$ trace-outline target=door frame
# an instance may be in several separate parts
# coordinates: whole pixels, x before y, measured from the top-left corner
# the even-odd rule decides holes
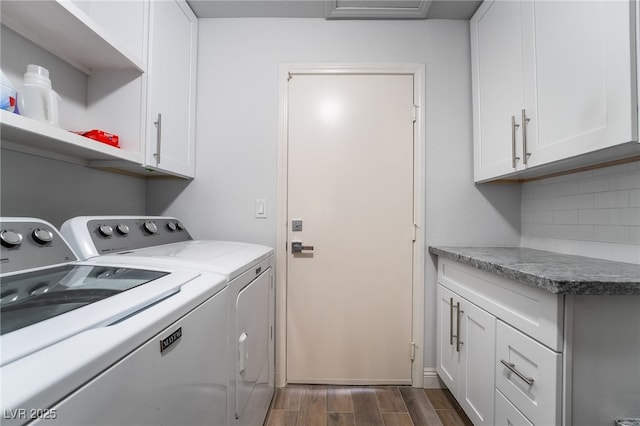
[[[412,75],[414,79],[415,124],[414,129],[414,187],[413,196],[414,206],[415,238],[413,255],[412,304],[412,325],[413,359],[411,376],[412,386],[422,388],[424,380],[424,287],[426,246],[425,245],[425,171],[426,165],[425,150],[425,65],[409,63],[391,64],[331,64],[327,63],[309,64],[284,63],[279,66],[279,92],[277,165],[276,266],[275,270],[276,282],[275,325],[275,386],[280,387],[287,385],[287,353],[286,349],[287,327],[287,257],[288,154],[288,106],[289,102],[288,81],[293,75],[318,75],[357,74]]]

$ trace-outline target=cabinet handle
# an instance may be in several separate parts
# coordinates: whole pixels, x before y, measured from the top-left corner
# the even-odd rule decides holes
[[[456,310],[457,308],[456,318],[457,322],[456,327],[456,351],[460,353],[460,347],[463,343],[462,341],[461,343],[460,327],[461,319],[461,315],[463,312],[460,308],[460,302],[457,302],[457,305]]]
[[[453,345],[454,334],[453,333],[453,311],[454,307],[453,302],[453,298],[450,298],[450,345]]]
[[[512,138],[512,168],[516,168],[516,165],[517,161],[521,158],[516,156],[516,130],[519,126],[520,125],[516,123],[516,119],[514,115],[511,116]]]
[[[156,151],[157,152],[152,155],[156,158],[156,163],[159,164],[160,163],[161,155],[161,146],[162,124],[162,117],[161,113],[158,113],[157,120],[158,121],[154,121],[154,125],[156,126],[157,130]]]
[[[528,157],[532,154],[528,152],[527,147],[527,125],[530,120],[530,119],[526,117],[526,113],[524,108],[521,112],[522,116],[522,130],[523,152],[523,162],[526,166],[528,163]]]
[[[508,369],[512,372],[518,377],[530,386],[532,386],[534,382],[534,378],[527,377],[516,369],[514,363],[510,363],[502,359],[499,361]]]

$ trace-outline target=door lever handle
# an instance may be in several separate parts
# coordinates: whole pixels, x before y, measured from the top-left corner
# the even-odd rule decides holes
[[[315,247],[311,246],[304,246],[302,242],[300,241],[295,241],[291,243],[291,249],[292,253],[301,253],[304,251],[313,251]]]

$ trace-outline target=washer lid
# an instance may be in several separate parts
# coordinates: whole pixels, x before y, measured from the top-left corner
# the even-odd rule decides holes
[[[0,305],[1,343],[1,366],[86,330],[115,323],[179,292],[182,286],[201,274],[191,271],[164,272],[126,267],[82,265],[67,265],[59,267],[5,277],[0,282],[3,297]]]

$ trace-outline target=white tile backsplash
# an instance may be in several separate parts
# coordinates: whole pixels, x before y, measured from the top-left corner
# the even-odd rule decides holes
[[[521,187],[521,216],[522,246],[634,263],[640,263],[640,162],[636,162],[525,183]]]

